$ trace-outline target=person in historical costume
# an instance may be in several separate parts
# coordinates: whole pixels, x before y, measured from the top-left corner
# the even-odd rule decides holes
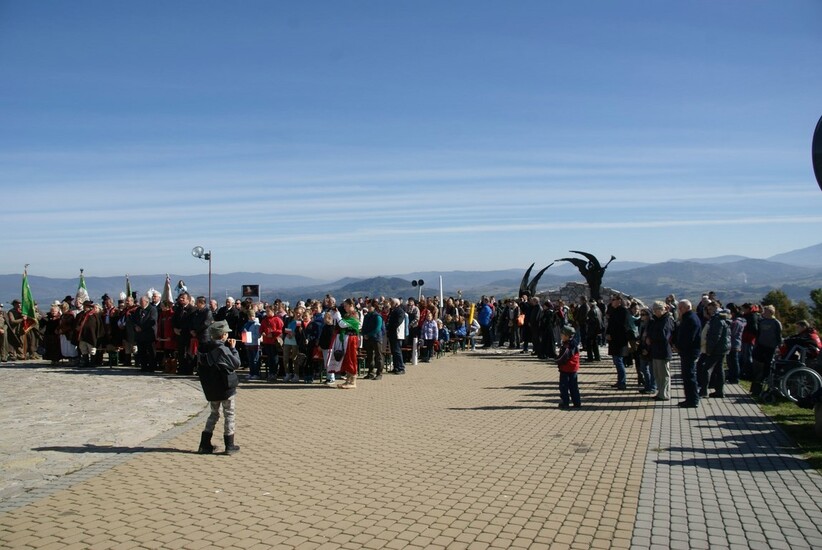
[[[25,327],[24,321],[25,317],[22,311],[22,305],[19,299],[12,302],[13,308],[8,312],[7,319],[7,323],[10,327],[6,334],[9,348],[17,360],[34,359],[40,358],[36,351],[37,342],[36,335],[36,330],[33,326]]]
[[[4,309],[2,304],[0,304],[0,363],[8,361],[8,355],[7,336],[8,326]]]
[[[176,374],[177,370],[177,361],[175,356],[175,352],[177,347],[177,336],[173,333],[172,318],[174,314],[172,302],[166,300],[161,303],[159,314],[157,329],[157,338],[155,346],[157,354],[157,361],[163,365],[164,372],[168,374]]]
[[[136,350],[136,338],[134,329],[133,316],[137,308],[133,296],[125,296],[123,306],[119,308],[119,313],[117,324],[120,334],[122,351],[120,357],[122,366],[132,366],[132,357]]]
[[[76,343],[74,343],[76,312],[71,309],[71,300],[61,302],[61,314],[58,328],[61,356],[69,360],[69,366],[75,366],[79,355]]]
[[[98,344],[102,331],[102,322],[96,305],[90,300],[86,300],[83,304],[84,311],[77,317],[76,324],[76,331],[81,358],[80,367],[91,367],[93,358],[96,353]]]
[[[54,301],[51,306],[50,310],[47,314],[41,321],[41,326],[43,334],[43,345],[45,349],[45,359],[50,360],[52,365],[57,365],[62,357],[61,353],[59,329],[61,313],[60,306],[60,302]]]
[[[337,323],[337,332],[334,338],[332,349],[329,359],[329,371],[338,372],[346,377],[346,381],[336,387],[343,389],[356,389],[356,382],[358,362],[357,357],[359,345],[359,334],[361,325],[358,313],[352,300],[348,299],[343,302],[343,316]]]

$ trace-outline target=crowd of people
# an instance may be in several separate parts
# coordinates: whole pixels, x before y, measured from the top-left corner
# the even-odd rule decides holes
[[[752,393],[760,392],[773,356],[786,344],[773,306],[721,304],[714,293],[706,293],[696,305],[671,295],[648,306],[617,293],[606,302],[581,298],[569,304],[526,295],[501,300],[489,295],[475,304],[459,298],[385,298],[350,298],[338,305],[333,296],[291,304],[277,299],[270,303],[227,298],[223,305],[180,289],[175,301],[163,300],[160,292],[152,290],[141,296],[122,296],[117,303],[107,294],[98,302],[70,298],[54,302],[36,326],[26,329],[19,301],[15,300],[11,311],[0,316],[0,359],[45,359],[57,364],[64,359],[76,367],[134,365],[142,370],[194,375],[198,348],[210,340],[208,329],[214,322],[225,321],[249,381],[312,383],[318,378],[331,387],[355,389],[358,378],[380,380],[385,373],[404,374],[407,360],[429,362],[442,350],[505,348],[559,363],[564,389],[561,406],[579,403],[576,376],[581,351],[589,362],[601,361],[600,346],[606,346],[616,371],[615,389],[628,390],[628,371],[633,366],[640,392],[661,401],[670,400],[670,363],[674,353],[679,354],[685,393],[684,407],[697,407],[702,397],[723,397],[725,383],[737,383],[741,377],[753,380]],[[817,356],[822,345],[815,329],[806,321],[799,322],[789,343],[803,346],[810,360]]]

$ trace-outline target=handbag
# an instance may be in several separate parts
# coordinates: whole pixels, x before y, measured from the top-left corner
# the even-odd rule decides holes
[[[525,314],[519,314],[517,318],[517,326],[524,326],[525,322]]]

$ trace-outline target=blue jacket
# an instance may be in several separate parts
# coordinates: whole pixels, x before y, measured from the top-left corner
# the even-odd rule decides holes
[[[680,355],[698,356],[700,352],[701,338],[701,331],[702,325],[695,311],[691,310],[681,316],[679,325],[676,330],[676,338],[675,336],[676,347]]]
[[[481,305],[477,314],[477,320],[480,326],[489,326],[491,322],[492,318],[492,311],[491,307],[487,304]]]

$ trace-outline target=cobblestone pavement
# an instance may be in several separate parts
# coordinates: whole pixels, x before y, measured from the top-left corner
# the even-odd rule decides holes
[[[697,410],[679,411],[674,401],[658,405],[636,393],[611,389],[615,376],[609,361],[582,367],[582,410],[558,411],[557,369],[515,352],[493,350],[445,357],[430,364],[409,367],[406,376],[386,375],[382,381],[359,381],[357,390],[345,391],[313,386],[257,383],[242,385],[238,397],[237,442],[243,449],[233,457],[194,455],[204,420],[203,415],[158,437],[6,503],[0,514],[0,546],[7,548],[487,548],[618,548],[679,545],[714,545],[718,525],[730,545],[747,536],[745,544],[778,544],[777,530],[788,546],[799,546],[788,535],[800,535],[805,546],[817,546],[820,495],[819,476],[787,449],[779,431],[744,397],[712,402]],[[750,538],[755,521],[764,539]],[[807,496],[796,497],[800,485]]]
[[[784,433],[766,417],[739,385],[727,385],[724,399],[701,399],[700,409],[658,408],[654,414],[632,546],[636,548],[690,548],[775,549],[822,548],[822,477],[802,460]],[[685,398],[678,384],[673,401]],[[672,370],[680,370],[677,362]]]
[[[0,415],[0,508],[6,500],[36,488],[45,487],[67,473],[82,469],[123,449],[129,449],[200,413],[206,405],[199,384],[144,374],[132,368],[73,369],[63,366],[53,367],[46,361],[37,362],[3,363],[0,367],[0,392],[3,404]]]

